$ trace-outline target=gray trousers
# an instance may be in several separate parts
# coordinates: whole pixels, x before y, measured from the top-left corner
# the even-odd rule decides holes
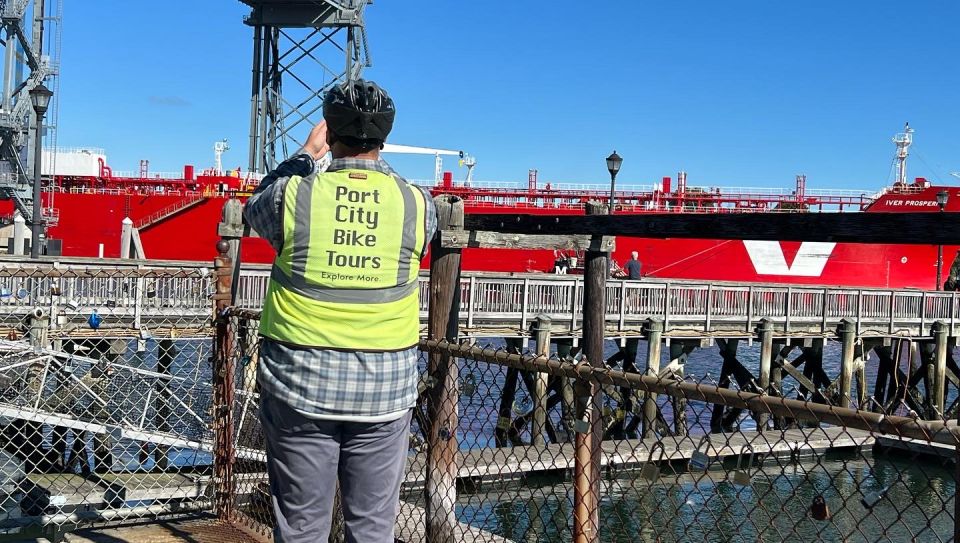
[[[340,483],[347,543],[393,543],[399,504],[399,493],[409,447],[410,412],[395,421],[380,423],[339,422],[308,419],[280,401],[263,395],[260,415],[265,435],[272,502],[276,518],[274,537],[276,543],[325,543],[329,536],[337,479]]]

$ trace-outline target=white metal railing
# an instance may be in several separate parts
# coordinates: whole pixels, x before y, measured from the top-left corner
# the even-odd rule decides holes
[[[954,331],[960,319],[960,306],[956,292],[836,288],[757,284],[711,284],[685,281],[609,280],[606,289],[606,320],[613,328],[635,334],[647,318],[660,318],[667,328],[709,332],[717,329],[751,331],[760,319],[769,319],[786,332],[829,331],[842,318],[856,323],[859,330],[880,333],[926,335],[934,321],[942,321]],[[0,267],[0,309],[9,313],[26,313],[38,308],[76,320],[95,310],[136,320],[173,312],[184,317],[210,315],[214,278],[207,267],[176,267],[180,272],[172,274],[159,267],[156,273],[139,268],[73,265],[59,267],[59,277],[45,275],[41,269],[6,264]],[[559,327],[577,330],[582,322],[583,277],[542,275],[508,276],[473,274],[462,276],[460,322],[469,328],[506,328],[525,331],[538,315],[548,315]],[[242,269],[237,286],[237,308],[261,309],[271,273],[268,268]],[[420,315],[426,319],[428,307],[428,274],[420,277]]]
[[[184,180],[184,171],[174,172],[156,172],[148,171],[145,177],[141,177],[140,171],[113,171],[113,177],[122,178],[142,179],[146,181],[153,180]]]
[[[709,331],[722,322],[726,329],[733,327],[749,332],[761,318],[770,319],[785,331],[828,330],[843,318],[855,322],[860,330],[891,333],[927,334],[933,322],[940,320],[954,328],[960,320],[960,304],[955,292],[906,290],[846,289],[778,285],[712,284],[683,281],[674,282],[609,280],[606,292],[606,321],[619,324],[620,329],[636,329],[646,318],[660,318],[670,330],[671,326]],[[469,327],[488,325],[524,329],[539,315],[547,315],[556,322],[567,324],[575,330],[582,321],[583,279],[578,276],[552,276],[502,277],[486,275],[465,275],[461,280],[461,322]],[[269,277],[269,270],[243,271],[239,282],[237,306],[250,309],[260,309]],[[428,308],[428,276],[423,274],[420,278],[420,311],[425,319]]]
[[[105,149],[93,147],[57,147],[52,150],[53,153],[62,154],[74,154],[97,155],[105,155]]]

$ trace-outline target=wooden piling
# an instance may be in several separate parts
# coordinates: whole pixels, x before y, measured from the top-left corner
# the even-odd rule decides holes
[[[946,371],[949,331],[947,326],[944,322],[937,320],[932,327],[932,334],[934,338],[935,349],[933,391],[932,398],[934,412],[934,417],[941,418],[944,416],[946,392]]]
[[[660,374],[682,380],[684,377],[686,361],[689,356],[699,345],[700,341],[676,340],[670,344],[670,361],[667,367],[660,371]],[[673,414],[674,436],[684,436],[688,433],[686,413],[687,399],[682,395],[673,395],[671,399]]]
[[[601,442],[603,434],[603,425],[601,410],[600,388],[594,384],[583,381],[577,381],[578,418],[588,424],[587,432],[577,432],[575,449],[574,516],[573,534],[575,543],[591,543],[599,541],[599,515]],[[582,345],[585,356],[590,365],[597,368],[605,367],[603,352],[605,325],[605,287],[609,271],[608,264],[609,253],[595,250],[596,244],[591,244],[591,250],[587,251],[584,270],[583,331]],[[603,208],[598,202],[589,202],[586,207],[586,214],[591,215],[602,214]]]
[[[759,338],[760,346],[760,352],[759,383],[762,394],[769,394],[770,392],[773,349],[773,338],[774,326],[771,320],[764,318],[760,322],[756,330]],[[758,430],[761,432],[766,429],[769,421],[769,414],[765,413],[757,413],[756,417]]]
[[[546,424],[548,375],[544,373],[536,373],[533,394],[532,444],[536,446],[545,446],[545,441],[543,435]],[[537,317],[534,331],[537,355],[549,357],[551,330],[551,319],[543,314]]]
[[[854,322],[844,319],[838,328],[842,349],[841,358],[839,384],[839,405],[842,407],[850,407],[851,403],[851,389],[854,366],[854,361],[856,333],[856,325]]]
[[[658,319],[648,319],[643,328],[643,332],[648,344],[647,354],[646,375],[657,376],[659,371],[661,352],[661,340],[664,329],[663,322]],[[643,418],[641,429],[641,438],[645,439],[651,436],[656,426],[657,414],[656,395],[648,392],[644,395]]]
[[[795,347],[788,345],[784,342],[778,342],[773,344],[773,352],[776,353],[776,358],[771,367],[770,380],[771,393],[778,396],[783,396],[783,377],[784,367],[789,364],[788,357]],[[774,429],[781,430],[787,428],[788,422],[785,417],[778,416],[773,418],[773,425]]]
[[[883,412],[889,398],[895,393],[896,385],[895,381],[897,368],[895,366],[892,346],[881,345],[875,348],[878,358],[878,366],[873,397],[875,398],[877,404],[873,406],[871,410],[877,412]],[[899,346],[899,341],[895,340],[894,344]],[[890,386],[888,395],[888,380]]]
[[[428,371],[435,384],[429,394],[428,410],[431,427],[429,432],[425,489],[427,540],[432,543],[454,543],[457,539],[456,504],[457,500],[456,481],[458,470],[456,459],[457,450],[458,402],[458,368],[455,358],[438,353],[430,353]],[[431,248],[431,261],[428,334],[430,338],[455,341],[457,337],[460,290],[460,272],[461,250],[457,248],[443,248],[439,236],[433,240]],[[463,201],[455,196],[441,195],[434,199],[437,210],[439,230],[462,230],[464,215]]]

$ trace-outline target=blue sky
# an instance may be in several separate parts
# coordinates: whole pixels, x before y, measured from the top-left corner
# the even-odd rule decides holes
[[[908,121],[917,130],[909,174],[960,185],[948,172],[960,170],[960,75],[958,70],[960,3],[944,0],[909,2],[882,0],[783,2],[759,1],[639,1],[589,2],[530,0],[506,3],[411,0],[378,0],[366,12],[374,67],[365,73],[389,90],[399,109],[393,143],[463,149],[477,157],[476,179],[523,180],[531,167],[540,170],[540,181],[607,182],[604,159],[614,148],[626,158],[618,182],[646,184],[684,168],[692,185],[791,187],[796,173],[806,173],[810,187],[876,189],[888,183],[894,147],[889,138]],[[104,147],[115,169],[132,170],[146,157],[154,171],[178,170],[186,163],[211,166],[213,141],[227,136],[233,145],[225,164],[246,166],[252,30],[241,22],[248,9],[237,0],[173,0],[163,3],[110,0],[83,3],[66,0],[64,10],[59,145]],[[432,157],[403,157],[393,161],[408,178],[432,178]]]

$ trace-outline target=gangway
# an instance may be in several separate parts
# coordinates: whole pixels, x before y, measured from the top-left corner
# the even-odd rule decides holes
[[[25,341],[0,340],[0,416],[10,421],[22,421],[97,435],[116,444],[123,440],[209,453],[214,450],[208,404],[212,396],[211,383],[118,363],[114,363],[57,350],[37,348]],[[240,447],[237,454],[239,458],[265,462],[264,452]],[[153,414],[158,407],[169,413],[169,417],[158,425]]]
[[[148,216],[139,219],[134,223],[134,227],[140,230],[145,230],[170,218],[182,212],[197,206],[207,201],[209,197],[199,194],[178,201]]]

